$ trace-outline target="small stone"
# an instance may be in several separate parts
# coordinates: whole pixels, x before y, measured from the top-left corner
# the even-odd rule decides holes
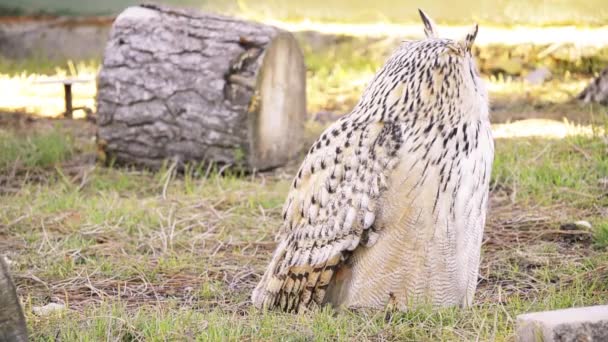
[[[325,111],[322,111],[317,113],[313,116],[313,120],[322,124],[331,123],[336,121],[343,115],[341,115],[337,113]]]
[[[14,262],[5,255],[0,255],[0,257],[4,259],[5,262],[9,267],[13,265]]]
[[[33,313],[39,316],[47,316],[52,313],[65,310],[65,305],[56,303],[49,303],[49,304],[42,306],[34,306],[32,309]]]
[[[530,313],[517,316],[516,341],[522,342],[551,341],[608,341],[608,305],[574,308],[560,310]]]
[[[582,221],[577,221],[573,223],[578,227],[582,229],[591,229],[592,227],[591,223],[590,223],[587,221],[586,221],[580,220]]]
[[[77,252],[72,254],[72,260],[75,265],[87,264],[86,263],[86,258],[82,256],[80,252]]]
[[[550,70],[545,67],[541,67],[536,69],[530,73],[525,77],[526,82],[533,85],[538,85],[542,84],[552,77],[552,75]]]
[[[587,221],[580,220],[582,221],[577,221],[575,222],[562,224],[560,227],[561,230],[588,230],[592,228],[592,225]]]

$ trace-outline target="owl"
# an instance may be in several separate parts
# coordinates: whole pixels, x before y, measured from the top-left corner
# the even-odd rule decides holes
[[[331,125],[310,148],[293,182],[283,210],[283,223],[277,238],[278,243],[267,268],[252,295],[252,302],[256,307],[297,313],[326,304],[339,308],[383,308],[388,305],[403,311],[416,305],[449,306],[467,306],[471,304],[477,284],[481,244],[488,203],[489,184],[494,152],[494,145],[490,127],[487,90],[479,76],[471,50],[478,31],[477,24],[460,40],[439,38],[434,22],[419,9],[426,38],[402,42],[370,82],[352,111]]]

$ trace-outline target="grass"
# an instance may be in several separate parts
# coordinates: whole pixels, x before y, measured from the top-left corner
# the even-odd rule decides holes
[[[608,248],[608,221],[606,220],[601,220],[596,224],[595,233],[595,246],[598,248],[604,248],[604,249]]]
[[[56,339],[90,341],[105,340],[300,340],[512,340],[515,318],[519,313],[602,303],[608,294],[608,229],[604,211],[608,204],[604,183],[608,170],[606,138],[573,136],[562,139],[499,139],[492,183],[492,208],[485,237],[479,289],[474,307],[465,310],[420,308],[406,313],[383,311],[335,312],[327,307],[303,316],[256,312],[248,302],[248,296],[264,268],[274,245],[273,236],[280,224],[281,205],[288,190],[293,168],[255,176],[203,174],[193,167],[184,175],[172,175],[168,168],[155,172],[106,168],[92,163],[72,164],[79,154],[94,153],[91,141],[66,133],[67,127],[58,126],[52,134],[12,135],[3,155],[41,155],[15,167],[17,171],[0,185],[0,249],[10,260],[27,315],[32,341],[44,341]],[[64,303],[70,309],[43,317],[32,314],[32,308],[51,302]],[[563,231],[559,225],[578,220],[593,222],[593,230]],[[51,152],[36,154],[40,146],[49,146]],[[32,168],[44,176],[31,178]]]
[[[69,136],[63,134],[57,130],[52,130],[49,132],[36,134],[22,138],[11,132],[0,132],[0,149],[2,153],[0,156],[0,173],[4,173],[15,167],[38,168],[46,168],[62,162],[71,156],[73,149]]]
[[[543,141],[538,139],[518,140],[498,140],[497,145],[507,145],[501,148],[509,148],[509,153],[497,154],[494,163],[495,168],[493,182],[509,189],[514,200],[528,204],[534,203],[544,205],[552,204],[556,199],[567,200],[570,206],[578,206],[587,207],[593,204],[600,204],[608,205],[608,199],[597,198],[602,192],[596,193],[600,183],[608,174],[608,156],[606,152],[606,143],[600,139],[575,136],[563,140],[553,141]],[[533,146],[544,146],[541,150]],[[513,167],[517,165],[524,165],[527,167]]]

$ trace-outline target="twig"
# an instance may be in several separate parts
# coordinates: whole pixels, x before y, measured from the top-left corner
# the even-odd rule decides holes
[[[171,165],[169,169],[165,175],[166,179],[163,188],[162,193],[162,197],[165,201],[167,198],[166,193],[167,195],[167,189],[172,178],[173,178],[174,170],[177,166],[177,160],[175,160]]]
[[[77,192],[80,192],[88,182],[88,175],[94,171],[96,167],[94,164],[89,170],[85,170],[83,173],[83,175],[80,183],[78,187],[77,188]]]
[[[591,161],[592,159],[592,158],[588,153],[578,146],[569,141],[568,142],[568,143],[571,147],[582,155],[587,161]]]

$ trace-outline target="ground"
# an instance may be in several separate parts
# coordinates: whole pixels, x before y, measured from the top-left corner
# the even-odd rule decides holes
[[[275,244],[273,238],[281,222],[280,212],[292,177],[302,157],[283,168],[264,173],[250,174],[193,166],[181,174],[174,174],[169,167],[154,172],[105,166],[96,162],[95,124],[84,120],[49,119],[0,112],[0,252],[7,255],[24,305],[32,341],[165,340],[459,340],[512,340],[516,315],[526,312],[605,303],[608,293],[608,122],[607,109],[567,102],[589,80],[589,75],[574,79],[558,78],[537,87],[489,76],[495,123],[530,117],[555,118],[566,117],[585,126],[580,129],[560,122],[564,134],[530,137],[498,134],[491,190],[491,203],[483,244],[479,287],[472,309],[443,309],[421,308],[406,312],[358,310],[337,312],[326,307],[303,315],[258,312],[250,305],[249,296],[267,264]],[[382,56],[374,57],[375,46],[362,51],[363,59],[338,47],[326,50],[308,50],[310,113],[328,112],[327,118],[347,111]],[[45,315],[34,314],[34,308],[57,302],[69,309]],[[308,135],[311,139],[323,129],[322,113],[308,123]],[[591,228],[571,223],[587,220]],[[505,126],[495,126],[497,132]]]

